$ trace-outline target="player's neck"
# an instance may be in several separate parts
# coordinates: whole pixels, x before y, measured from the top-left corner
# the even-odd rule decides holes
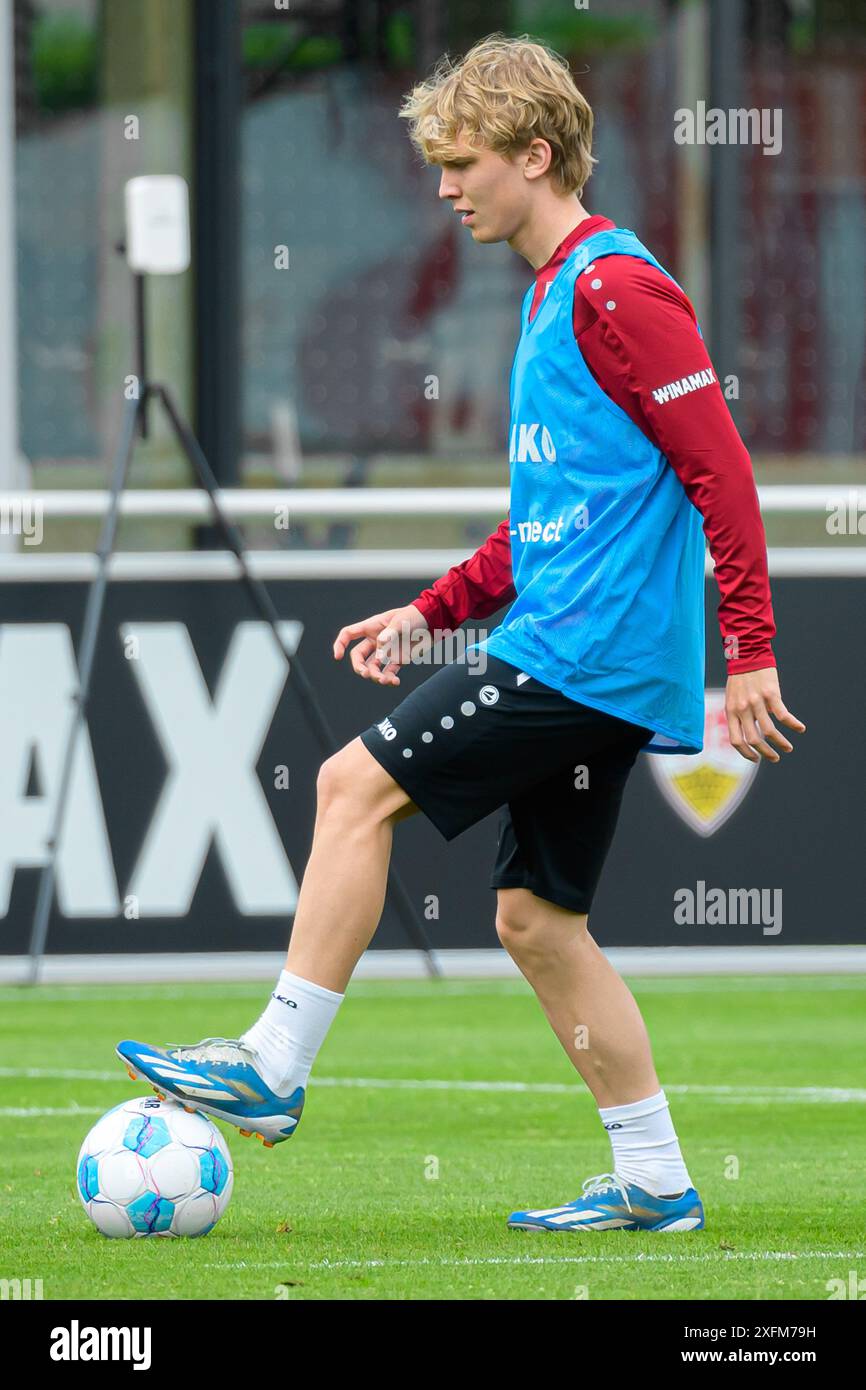
[[[548,261],[566,236],[590,216],[576,196],[570,196],[546,205],[508,241],[511,248],[526,259],[536,271]]]

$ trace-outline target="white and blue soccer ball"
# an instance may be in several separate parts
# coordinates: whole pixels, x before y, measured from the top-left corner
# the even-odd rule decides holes
[[[88,1216],[103,1235],[119,1238],[150,1236],[201,1236],[211,1231],[229,1204],[233,1183],[233,1167],[227,1144],[216,1126],[202,1113],[186,1111],[179,1103],[150,1096],[130,1100],[109,1110],[88,1133],[78,1154],[77,1189]]]

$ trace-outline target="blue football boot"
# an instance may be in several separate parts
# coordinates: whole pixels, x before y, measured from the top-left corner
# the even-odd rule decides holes
[[[637,1185],[626,1183],[615,1174],[609,1172],[584,1181],[582,1196],[576,1200],[553,1208],[513,1212],[507,1221],[510,1229],[558,1231],[599,1230],[620,1229],[630,1231],[684,1232],[702,1228],[704,1224],[704,1212],[700,1198],[693,1187],[674,1197],[656,1197]]]
[[[237,1040],[212,1038],[195,1045],[170,1045],[164,1049],[129,1040],[119,1042],[116,1051],[133,1080],[146,1079],[161,1098],[170,1095],[189,1110],[202,1112],[236,1126],[245,1138],[256,1134],[267,1148],[290,1138],[299,1123],[305,1100],[305,1090],[300,1086],[285,1098],[275,1094],[260,1075],[256,1051]]]

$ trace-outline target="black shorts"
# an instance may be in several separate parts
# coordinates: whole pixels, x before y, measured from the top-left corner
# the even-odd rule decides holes
[[[483,674],[463,658],[441,668],[383,718],[360,735],[365,746],[448,841],[501,807],[499,842],[490,888],[522,887],[572,912],[588,913],[613,835],[625,782],[640,749],[651,739],[652,731],[574,701],[500,659],[488,654]]]

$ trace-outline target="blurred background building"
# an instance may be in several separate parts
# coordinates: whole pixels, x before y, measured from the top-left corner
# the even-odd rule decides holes
[[[505,245],[479,247],[437,196],[438,172],[422,166],[397,115],[402,96],[445,50],[457,55],[494,30],[540,38],[566,55],[595,112],[597,166],[584,202],[637,233],[690,294],[763,491],[783,689],[811,731],[791,764],[752,779],[717,736],[724,669],[707,578],[707,757],[662,791],[647,766],[639,767],[593,922],[607,945],[756,945],[725,925],[686,939],[670,910],[682,883],[785,885],[785,944],[862,944],[864,741],[838,739],[861,718],[866,649],[860,638],[866,570],[866,4],[860,0],[395,0],[6,0],[0,4],[0,553],[0,954],[14,973],[31,939],[38,875],[48,853],[64,721],[70,719],[94,549],[133,360],[133,290],[122,254],[124,183],[137,174],[181,174],[191,185],[193,260],[186,274],[151,278],[147,295],[151,373],[176,391],[223,486],[242,488],[257,517],[244,530],[258,566],[327,720],[338,746],[385,713],[387,693],[333,663],[332,639],[343,624],[410,599],[499,525],[507,492],[508,377],[530,268]],[[106,605],[49,942],[56,953],[281,950],[309,849],[317,769],[327,753],[255,614],[212,527],[202,525],[187,463],[156,413],[130,474],[147,513],[122,520],[117,557]],[[485,873],[496,830],[490,817],[448,847],[422,816],[400,829],[399,854],[419,922],[431,891],[437,900],[436,948],[497,948]],[[678,112],[706,110],[769,112],[782,145],[677,143]],[[202,736],[227,670],[245,683],[235,733],[213,748],[206,777],[176,779],[173,769]],[[218,830],[210,789],[231,776],[243,746],[254,810]],[[28,547],[4,493],[33,484],[45,525],[42,542]],[[125,655],[130,632],[154,642],[168,685],[154,708],[154,667]],[[375,947],[405,946],[405,923],[390,900]],[[271,499],[252,490],[293,487],[290,530],[275,526]],[[861,505],[844,535],[828,527],[829,494]],[[181,838],[165,830],[178,784],[190,798]],[[335,507],[311,489],[356,488]],[[403,690],[430,673],[413,662]]]
[[[595,0],[585,9],[561,0],[273,0],[7,0],[3,7],[7,126],[15,141],[0,201],[13,213],[1,304],[17,303],[17,359],[4,362],[7,391],[17,391],[19,458],[0,458],[3,486],[29,476],[41,488],[103,485],[122,410],[122,378],[131,367],[129,278],[120,254],[123,183],[140,173],[180,173],[193,190],[194,260],[188,275],[153,283],[149,306],[154,374],[175,385],[224,484],[446,485],[507,483],[507,380],[529,267],[506,246],[478,247],[436,199],[437,173],[421,166],[396,115],[401,96],[444,50],[459,53],[490,31],[527,32],[564,52],[596,114],[598,168],[584,198],[589,208],[635,230],[690,292],[721,378],[737,378],[730,405],[763,481],[863,481],[866,418],[866,6],[859,0]],[[783,150],[678,145],[673,112],[701,100],[709,106],[779,108],[783,114]],[[389,545],[393,523],[384,519],[261,535],[256,544]],[[157,430],[135,457],[134,486],[176,486],[189,480],[168,433]],[[417,523],[424,544],[475,544],[491,527],[459,519]],[[195,544],[193,528],[126,522],[124,545]],[[823,518],[779,517],[770,540],[822,542]],[[56,521],[46,531],[50,549],[92,544],[94,525]],[[401,545],[413,545],[413,523],[401,521]]]

